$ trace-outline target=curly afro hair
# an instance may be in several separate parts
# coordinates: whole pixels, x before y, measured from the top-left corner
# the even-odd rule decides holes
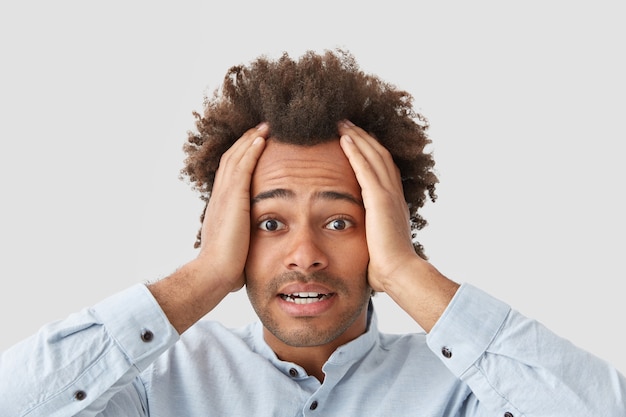
[[[425,259],[423,247],[416,239],[416,232],[428,224],[417,211],[424,205],[426,196],[436,201],[435,186],[438,181],[433,169],[435,160],[424,148],[430,141],[427,135],[428,123],[425,117],[412,108],[412,96],[373,75],[364,73],[359,67],[351,53],[337,49],[319,54],[309,50],[296,61],[286,53],[274,61],[263,55],[247,65],[233,66],[228,70],[221,88],[216,89],[212,97],[205,97],[203,114],[195,113],[197,132],[188,132],[188,139],[183,148],[186,155],[185,164],[180,178],[186,178],[204,201],[208,202],[221,155],[248,129],[264,121],[270,125],[270,136],[285,143],[309,146],[338,139],[337,122],[348,119],[369,133],[388,149],[401,173],[405,198],[409,206],[414,249]],[[200,231],[194,246],[200,246]]]

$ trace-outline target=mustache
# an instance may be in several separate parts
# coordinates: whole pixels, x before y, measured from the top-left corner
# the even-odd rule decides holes
[[[270,292],[277,293],[281,287],[294,282],[305,283],[318,283],[333,289],[336,292],[348,292],[348,288],[343,281],[335,276],[324,271],[315,271],[309,274],[304,274],[297,271],[290,271],[281,274],[273,278],[267,287]]]

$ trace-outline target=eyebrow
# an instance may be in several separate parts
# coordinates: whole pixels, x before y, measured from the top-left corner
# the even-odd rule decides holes
[[[251,206],[263,200],[277,198],[289,199],[294,197],[295,195],[292,190],[282,189],[274,189],[266,191],[257,194],[255,197],[251,199]]]
[[[295,193],[291,190],[279,188],[261,192],[251,199],[251,206],[261,201],[274,198],[291,199],[295,197]],[[314,199],[333,200],[342,200],[347,201],[362,207],[364,206],[362,201],[348,193],[333,191],[321,191],[314,195]]]

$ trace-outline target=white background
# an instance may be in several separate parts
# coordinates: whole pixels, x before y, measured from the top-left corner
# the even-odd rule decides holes
[[[0,7],[0,280],[1,350],[34,332],[43,324],[63,317],[135,283],[163,277],[195,255],[193,245],[203,204],[178,174],[183,165],[182,147],[188,130],[194,129],[193,110],[201,110],[203,97],[219,85],[229,66],[248,62],[261,54],[276,56],[285,50],[295,57],[306,51],[345,47],[355,55],[363,70],[376,74],[413,94],[416,107],[428,117],[439,179],[439,200],[423,209],[429,224],[420,237],[433,263],[452,279],[473,283],[626,372],[623,293],[625,220],[623,143],[626,138],[625,27],[622,1],[560,2],[278,2],[173,2],[4,1]],[[255,318],[242,291],[228,297],[210,316],[235,327]],[[376,296],[382,330],[393,332],[420,330],[383,294]]]

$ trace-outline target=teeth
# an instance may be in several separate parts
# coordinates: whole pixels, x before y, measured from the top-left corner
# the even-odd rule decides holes
[[[329,294],[322,294],[314,292],[297,292],[299,293],[285,294],[280,295],[284,300],[298,304],[308,304],[318,302],[324,299],[329,297]]]
[[[292,297],[298,297],[302,298],[313,297],[319,297],[319,293],[311,292],[302,292],[298,293],[294,293],[289,295]]]

